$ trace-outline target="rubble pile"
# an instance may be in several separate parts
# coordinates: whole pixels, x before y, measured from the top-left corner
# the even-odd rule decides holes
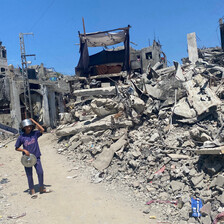
[[[224,139],[223,120],[223,77],[224,73],[223,62],[224,53],[219,48],[203,49],[198,52],[200,57],[194,65],[186,61],[182,66],[175,61],[173,66],[161,69],[150,68],[148,72],[141,75],[134,72],[124,85],[115,83],[115,87],[96,89],[77,90],[73,93],[75,97],[84,96],[82,101],[69,102],[69,115],[61,116],[63,125],[59,126],[56,131],[59,141],[58,153],[86,162],[86,165],[94,167],[100,180],[110,185],[119,184],[131,188],[134,192],[133,196],[147,203],[145,211],[151,217],[172,223],[210,223],[222,220],[224,209],[224,195],[223,154],[200,154],[205,149],[222,149]],[[202,216],[198,218],[192,216],[192,197],[202,200],[203,206],[200,212]],[[65,116],[69,117],[66,124]]]

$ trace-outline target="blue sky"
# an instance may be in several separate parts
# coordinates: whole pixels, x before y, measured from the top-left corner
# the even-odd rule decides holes
[[[149,39],[152,44],[153,39],[159,40],[166,55],[168,60],[172,64],[173,60],[181,62],[181,58],[187,57],[187,33],[196,32],[198,48],[220,46],[220,37],[218,20],[224,16],[224,0],[140,0],[136,1],[132,0],[115,0],[111,1],[103,0],[11,0],[1,0],[0,40],[7,49],[8,59],[8,64],[12,64],[15,66],[21,66],[19,38],[19,33],[33,32],[35,37],[29,36],[25,37],[26,54],[36,54],[36,59],[30,58],[27,60],[32,60],[32,64],[38,64],[43,63],[47,68],[54,67],[56,71],[61,72],[64,74],[74,75],[74,68],[77,64],[79,59],[79,46],[74,44],[79,43],[78,30],[83,34],[82,17],[84,17],[85,21],[86,32],[102,31],[131,25],[130,34],[131,41],[137,44],[137,46],[131,45],[136,49],[140,49],[149,45]],[[94,52],[93,48],[90,52]]]

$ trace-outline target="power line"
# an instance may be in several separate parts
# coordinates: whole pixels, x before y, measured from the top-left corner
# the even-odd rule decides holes
[[[54,4],[55,0],[52,0],[50,4],[48,6],[43,12],[37,20],[35,21],[30,30],[32,30],[38,23],[45,15],[52,5]]]

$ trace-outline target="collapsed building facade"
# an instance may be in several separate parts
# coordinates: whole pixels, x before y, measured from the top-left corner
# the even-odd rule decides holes
[[[46,127],[51,127],[53,128],[57,126],[57,121],[59,118],[59,113],[64,112],[64,107],[63,96],[71,91],[68,84],[65,80],[64,82],[62,75],[58,74],[52,69],[48,69],[42,65],[30,66],[28,69],[28,75],[32,106],[34,116],[34,120],[35,119]],[[1,82],[0,105],[0,120],[1,128],[5,130],[9,127],[19,130],[21,120],[25,118],[24,90],[24,80],[22,74],[21,68],[16,68],[12,65],[7,66],[6,48],[1,46],[0,62],[1,70]]]
[[[224,95],[223,83],[224,71],[224,53],[220,47],[197,49],[196,34],[191,32],[187,35],[188,47],[188,58],[184,58],[182,65],[176,62],[171,67],[163,67],[161,60],[150,66],[145,73],[141,74],[133,70],[127,77],[124,83],[113,80],[114,86],[97,86],[84,88],[80,85],[74,90],[72,95],[81,99],[69,103],[69,116],[67,122],[57,128],[56,134],[60,140],[58,147],[58,153],[64,155],[76,165],[80,167],[75,175],[80,175],[89,167],[91,182],[96,183],[104,182],[108,188],[118,184],[124,189],[133,189],[133,196],[147,204],[144,213],[151,217],[155,218],[158,223],[174,223],[178,224],[197,223],[209,224],[224,221],[224,186],[223,165],[224,143],[223,117],[224,109],[223,105]],[[196,209],[193,205],[192,200],[201,201]],[[195,214],[193,209],[197,210],[197,214]]]

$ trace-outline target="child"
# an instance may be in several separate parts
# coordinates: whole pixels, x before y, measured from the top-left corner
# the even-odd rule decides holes
[[[43,134],[44,130],[44,128],[31,118],[30,119],[26,119],[22,121],[22,128],[23,132],[18,138],[15,145],[15,149],[18,151],[22,151],[24,156],[24,154],[28,156],[30,155],[30,153],[35,155],[37,159],[37,161],[35,165],[34,166],[36,170],[38,176],[40,193],[47,193],[51,190],[44,188],[43,179],[43,171],[40,158],[41,154],[39,147],[38,140],[39,137]],[[32,173],[32,167],[25,167],[25,171],[27,176],[29,188],[30,190],[31,198],[37,198],[37,196],[35,192]],[[34,124],[35,124],[38,130],[36,131],[32,130],[34,129]],[[21,145],[23,145],[23,148],[20,148]]]

